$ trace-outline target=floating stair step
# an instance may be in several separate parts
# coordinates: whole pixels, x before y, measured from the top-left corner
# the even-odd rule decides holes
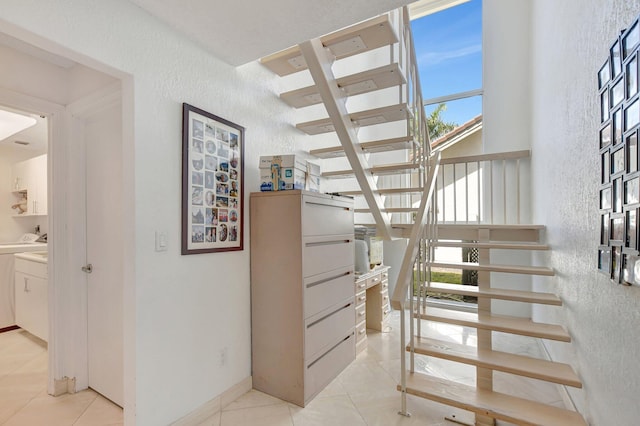
[[[375,49],[379,47],[396,43],[398,39],[391,23],[389,15],[382,15],[347,28],[331,33],[320,38],[323,45],[331,50],[336,59],[340,59]],[[307,64],[298,47],[294,46],[284,50],[262,58],[260,62],[276,74],[283,76],[307,69]]]
[[[399,188],[377,189],[372,192],[382,195],[407,194],[408,193],[421,193],[425,189],[418,187],[413,187],[409,188]],[[358,196],[362,195],[362,190],[357,190],[355,191],[339,191],[340,195],[351,196]]]
[[[400,207],[398,208],[384,208],[380,210],[387,213],[409,213],[418,211],[418,208],[410,207]],[[354,209],[354,213],[369,213],[372,211],[371,210],[367,208],[362,208],[364,209]]]
[[[470,327],[527,336],[567,342],[571,342],[571,338],[565,328],[559,325],[536,323],[528,319],[515,317],[473,313],[454,311],[438,308],[428,308],[424,314],[417,314],[421,319]]]
[[[582,389],[582,383],[570,365],[559,363],[503,352],[478,349],[474,347],[422,337],[415,338],[414,351],[417,353],[489,369],[574,387]],[[406,350],[410,350],[409,345]]]
[[[396,224],[392,223],[391,225],[392,237],[395,238],[409,238],[413,224]],[[375,224],[367,223],[356,223],[355,226],[367,227],[368,228],[375,229],[377,228]]]
[[[507,242],[538,242],[540,238],[540,232],[546,228],[541,225],[500,225],[478,224],[438,224],[437,230],[439,239],[450,240],[478,240],[480,229],[489,231],[489,241],[496,242],[496,241]]]
[[[348,96],[353,96],[404,84],[406,81],[397,63],[392,64],[343,77],[336,80],[338,87]],[[281,99],[294,108],[300,108],[317,104],[323,101],[315,85],[302,88],[280,94]]]
[[[505,394],[480,389],[419,373],[407,373],[407,393],[448,405],[505,421],[521,425],[570,426],[587,426],[586,422],[579,413],[520,398]],[[400,385],[397,390],[401,390]]]
[[[365,171],[375,175],[380,175],[403,174],[421,170],[422,166],[420,164],[412,163],[398,163],[394,164],[390,164],[371,167]],[[328,178],[349,178],[354,176],[354,172],[351,170],[339,170],[337,171],[323,172],[321,177]]]
[[[417,145],[416,144],[411,136],[403,136],[405,137],[400,137],[362,143],[360,145],[363,150],[368,153],[381,152],[386,152],[395,150],[410,149]],[[344,150],[342,146],[331,147],[312,150],[311,149],[310,154],[320,158],[335,158],[345,156]]]
[[[508,273],[531,275],[554,276],[555,274],[553,269],[545,267],[514,265],[500,265],[492,264],[482,265],[477,263],[465,262],[431,262],[431,266],[439,268],[460,269],[482,271]]]
[[[561,306],[563,301],[554,294],[546,293],[513,290],[492,288],[484,290],[476,286],[469,285],[453,284],[435,282],[431,282],[428,291],[432,292],[441,293],[462,295],[466,296],[483,297],[495,299],[521,302]]]
[[[477,242],[447,241],[435,241],[431,244],[436,247],[453,247],[466,248],[489,249],[519,250],[550,250],[549,246],[545,244],[524,242],[522,243],[496,242],[481,243]]]
[[[349,114],[349,118],[355,125],[360,127],[409,119],[412,115],[406,104],[399,104],[357,112]],[[310,135],[314,135],[331,132],[335,131],[334,125],[330,117],[325,119],[315,120],[297,124],[296,127],[300,130]]]

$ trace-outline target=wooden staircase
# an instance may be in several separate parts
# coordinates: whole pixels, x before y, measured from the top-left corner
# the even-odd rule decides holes
[[[356,224],[371,227],[384,239],[407,238],[408,244],[392,300],[394,308],[411,311],[417,333],[407,341],[403,314],[401,331],[402,379],[398,387],[401,393],[401,414],[407,415],[406,395],[411,394],[474,412],[479,425],[495,424],[496,419],[527,425],[586,425],[580,414],[493,391],[493,372],[497,371],[579,388],[580,380],[570,366],[495,350],[492,344],[492,332],[500,332],[566,342],[572,341],[569,332],[560,325],[536,323],[528,319],[503,316],[492,313],[491,300],[562,306],[562,301],[555,294],[491,287],[492,274],[552,277],[555,272],[548,267],[489,262],[492,252],[521,252],[550,250],[549,246],[539,240],[545,226],[508,224],[506,203],[504,224],[487,224],[478,202],[478,222],[469,222],[469,205],[463,224],[458,220],[437,222],[445,207],[445,171],[441,166],[471,165],[493,179],[494,161],[500,163],[505,177],[506,161],[526,161],[530,153],[524,151],[442,160],[431,152],[407,9],[403,8],[263,58],[260,63],[280,76],[308,72],[315,83],[281,93],[280,98],[294,109],[324,104],[328,117],[297,123],[296,128],[309,135],[310,141],[319,144],[308,151],[323,162],[325,189],[356,198]],[[475,366],[477,373],[476,388],[421,374],[406,366],[407,356],[413,362],[415,356],[433,357]],[[444,323],[477,329],[478,345],[471,347],[420,335],[423,322]],[[408,292],[414,277],[427,276],[432,268],[476,270],[479,278],[477,286],[422,281],[417,283],[419,298]],[[343,76],[334,75],[333,66],[336,61],[374,53],[388,47],[389,63]],[[435,306],[426,299],[427,292],[475,297],[478,301],[477,312],[463,312]],[[472,248],[478,251],[480,260],[476,263],[435,262],[432,255],[436,247]],[[372,96],[397,88],[388,105],[356,111],[347,111],[347,98]],[[403,124],[401,133],[390,135],[385,126]],[[326,143],[325,138],[337,138],[340,144]],[[349,168],[332,164],[348,160]],[[437,205],[442,197],[442,209]]]
[[[472,387],[410,371],[405,384],[407,393],[475,412],[477,425],[491,425],[500,420],[526,425],[587,425],[578,413],[529,400],[495,392],[493,388],[493,372],[502,372],[571,387],[583,388],[579,377],[570,365],[496,350],[493,343],[493,333],[497,332],[570,343],[571,337],[567,329],[560,325],[534,322],[527,318],[499,315],[492,312],[492,300],[562,306],[562,301],[556,295],[517,289],[494,288],[491,284],[492,274],[516,274],[514,280],[520,275],[554,276],[554,270],[546,267],[489,263],[492,250],[550,250],[549,246],[539,241],[543,226],[466,224],[462,225],[437,225],[435,234],[443,236],[446,240],[433,239],[431,247],[461,247],[478,249],[479,263],[427,261],[427,271],[436,268],[478,270],[478,286],[460,285],[425,281],[419,284],[420,293],[453,294],[478,297],[478,312],[466,312],[430,306],[423,297],[412,309],[414,320],[456,325],[477,330],[477,345],[471,346],[424,336],[419,331],[404,348],[413,356],[427,356],[474,366],[476,370],[476,386]],[[402,391],[402,384],[397,387]]]

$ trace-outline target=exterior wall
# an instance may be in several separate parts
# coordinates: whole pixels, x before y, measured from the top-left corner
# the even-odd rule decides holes
[[[290,126],[294,122],[292,110],[277,99],[278,78],[255,63],[236,68],[226,65],[171,29],[161,24],[139,8],[125,0],[101,1],[56,0],[51,2],[0,0],[0,30],[16,36],[25,34],[50,46],[58,45],[74,53],[73,59],[132,78],[133,106],[125,105],[125,132],[132,132],[135,146],[125,148],[125,176],[132,176],[126,198],[129,215],[123,219],[133,227],[133,254],[124,269],[131,272],[133,289],[125,289],[125,370],[129,364],[136,375],[125,378],[125,420],[127,424],[147,425],[166,424],[178,419],[250,376],[250,321],[249,218],[245,216],[245,251],[187,256],[180,256],[181,142],[182,102],[189,103],[246,127],[245,166],[245,214],[248,214],[249,192],[258,190],[258,160],[260,155],[300,151],[304,137]],[[168,232],[168,252],[154,252],[154,233],[157,229]],[[221,351],[226,351],[226,365],[220,366]]]
[[[479,130],[466,137],[465,139],[442,151],[442,159],[474,155],[478,155],[483,153],[483,133],[481,128]]]
[[[530,96],[530,60],[529,56],[530,30],[530,2],[526,0],[503,1],[499,0],[483,0],[483,144],[485,153],[492,153],[530,149],[530,106],[528,100]],[[491,273],[492,287],[530,291],[531,283],[529,276],[523,275]],[[522,162],[520,169],[524,178],[520,181],[521,223],[531,223],[529,188],[530,188],[528,162]],[[531,265],[531,254],[525,251],[492,251],[491,263]],[[502,182],[495,178],[493,186],[493,213],[488,212],[489,204],[486,198],[484,204],[486,218],[493,214],[493,223],[502,223],[505,219],[503,212]],[[529,304],[494,300],[492,304],[492,310],[497,313],[527,317],[531,317],[531,308]],[[515,223],[516,209],[512,198],[507,197],[507,220],[511,223]],[[502,176],[502,170],[499,165],[494,164],[493,171],[495,176]],[[507,176],[514,172],[513,167],[507,167]],[[509,185],[506,192],[512,193]]]
[[[599,219],[598,204],[599,170],[597,135],[599,124],[597,73],[607,56],[609,46],[622,30],[632,23],[640,10],[640,0],[537,0],[532,2],[531,74],[533,205],[534,222],[547,224],[547,239],[553,250],[549,255],[540,255],[540,259],[559,271],[552,281],[534,280],[534,290],[558,292],[565,304],[563,309],[539,307],[534,308],[534,320],[562,323],[568,327],[573,339],[571,350],[568,345],[548,342],[547,346],[553,359],[573,363],[584,383],[584,390],[569,390],[573,400],[591,425],[629,425],[637,423],[638,412],[637,401],[631,396],[640,394],[640,365],[637,358],[637,349],[640,345],[638,326],[640,322],[640,288],[615,285],[596,270],[596,253],[599,237]]]

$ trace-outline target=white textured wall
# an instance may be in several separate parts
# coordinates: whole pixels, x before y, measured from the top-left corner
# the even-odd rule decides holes
[[[590,424],[600,426],[637,424],[639,412],[637,397],[640,393],[638,349],[640,345],[640,288],[615,285],[596,271],[596,252],[598,244],[599,226],[598,200],[599,168],[597,135],[599,120],[596,74],[606,58],[609,47],[620,31],[633,21],[640,11],[640,0],[536,0],[532,2],[531,76],[534,222],[547,224],[547,238],[553,249],[551,254],[539,256],[557,270],[557,276],[550,281],[534,280],[534,290],[556,291],[566,303],[563,309],[536,307],[533,314],[536,320],[560,321],[567,326],[573,338],[571,348],[565,344],[548,344],[554,359],[570,362],[576,367],[584,383],[584,390],[570,390],[573,399]]]
[[[245,221],[245,251],[185,256],[180,255],[181,126],[182,102],[189,103],[246,127],[245,166],[245,213],[248,213],[248,193],[258,188],[258,155],[294,151],[301,148],[301,135],[291,127],[293,112],[276,98],[277,77],[255,63],[233,68],[216,59],[127,1],[63,0],[44,2],[33,0],[0,0],[0,30],[15,31],[15,25],[133,77],[134,93],[134,181],[135,199],[128,200],[135,225],[135,257],[131,259],[135,270],[135,300],[125,300],[125,328],[134,328],[135,345],[125,350],[136,371],[133,391],[125,392],[126,419],[129,424],[135,411],[137,425],[167,424],[183,416],[250,375],[249,222]],[[154,253],[154,230],[168,231],[169,251]],[[218,366],[219,352],[227,347],[227,366]]]

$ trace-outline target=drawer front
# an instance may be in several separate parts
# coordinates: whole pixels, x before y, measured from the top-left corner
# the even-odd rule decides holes
[[[321,318],[315,318],[307,320],[305,324],[306,328],[305,339],[305,360],[311,360],[317,357],[319,352],[333,345],[352,330],[355,325],[355,311],[352,297],[350,302],[336,306],[327,312],[317,315]]]
[[[381,283],[381,290],[388,290],[388,284],[389,284],[388,280],[383,280]]]
[[[366,291],[362,291],[356,294],[355,303],[357,308],[358,305],[366,303]]]
[[[389,299],[388,290],[384,289],[386,290],[381,291],[381,306],[383,310],[384,312],[384,310],[389,308]]]
[[[32,275],[38,277],[43,278],[47,278],[47,264],[37,262],[33,262],[25,259],[15,258],[15,271],[24,273]]]
[[[383,307],[382,317],[382,321],[383,323],[387,321],[389,319],[391,312],[391,308],[388,304],[384,309]]]
[[[367,339],[365,335],[365,338],[364,338],[356,344],[356,356],[362,352],[367,348]]]
[[[304,318],[306,319],[354,295],[352,286],[353,276],[353,269],[347,268],[318,275],[311,279],[304,280],[305,289],[304,292]]]
[[[302,230],[304,236],[342,234],[353,233],[353,226],[354,222],[353,215],[353,202],[334,200],[325,200],[307,195],[303,199]]]
[[[367,280],[365,279],[360,279],[355,282],[355,292],[358,293],[362,291],[366,290],[367,286]]]
[[[388,270],[387,270],[381,273],[381,280],[384,281],[388,280],[389,274],[388,275]]]
[[[339,236],[336,238],[317,241],[311,240],[305,240],[303,252],[303,276],[306,278],[325,272],[338,269],[342,267],[349,267],[353,268],[354,248],[354,240],[352,236]]]
[[[356,326],[356,344],[360,343],[362,340],[366,339],[367,336],[366,331],[366,321],[362,322]]]
[[[374,286],[380,283],[381,281],[381,274],[377,274],[367,279],[367,288]]]
[[[355,359],[355,337],[352,332],[343,340],[316,359],[312,362],[306,365],[304,391],[305,405],[330,382],[347,366]]]
[[[361,304],[356,307],[355,322],[359,323],[366,320],[366,304]]]

